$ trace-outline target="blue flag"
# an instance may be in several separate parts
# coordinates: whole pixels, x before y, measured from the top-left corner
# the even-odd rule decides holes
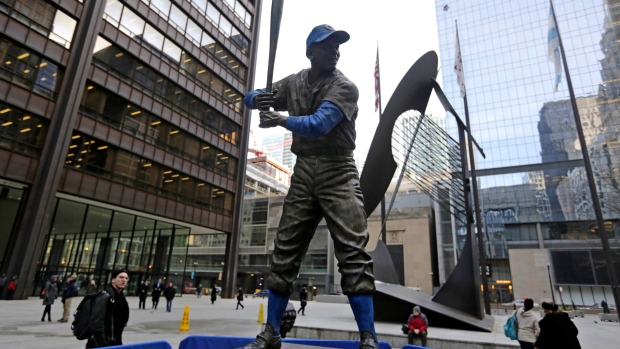
[[[558,87],[561,81],[562,70],[560,54],[560,46],[557,27],[553,14],[553,9],[551,6],[549,11],[548,26],[548,57],[549,61],[553,63],[555,67],[555,73],[554,92],[558,92]]]

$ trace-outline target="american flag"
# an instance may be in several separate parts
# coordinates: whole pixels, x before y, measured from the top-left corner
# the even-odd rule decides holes
[[[456,36],[456,44],[455,51],[454,66],[454,70],[457,75],[457,81],[460,87],[460,91],[461,97],[465,97],[466,93],[465,83],[464,80],[464,76],[460,46],[458,33],[458,29],[457,27]]]
[[[554,87],[554,92],[558,92],[558,87],[561,82],[562,70],[560,51],[561,51],[560,46],[557,25],[554,19],[553,7],[551,7],[549,11],[548,22],[548,58],[550,62],[554,63],[555,72]]]
[[[380,84],[379,63],[379,52],[377,47],[377,55],[375,69],[374,73],[375,81],[375,112],[378,111],[380,103]]]

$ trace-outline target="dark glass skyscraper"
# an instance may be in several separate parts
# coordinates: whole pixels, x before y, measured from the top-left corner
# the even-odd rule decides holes
[[[556,76],[554,64],[549,55],[548,32],[552,25],[549,1],[502,1],[480,0],[471,1],[437,0],[436,6],[441,58],[443,88],[459,114],[464,117],[464,106],[453,70],[457,20],[472,132],[487,154],[487,158],[477,157],[480,196],[486,255],[491,268],[490,287],[493,300],[501,302],[524,297],[551,300],[549,277],[557,302],[591,305],[605,299],[613,299],[595,220],[569,93],[564,70],[556,93],[554,91]],[[606,233],[609,238],[618,270],[620,263],[620,211],[617,203],[620,196],[619,100],[620,66],[620,6],[613,1],[601,0],[568,1],[554,0],[557,24],[562,37],[579,113],[594,171],[598,194],[606,221]],[[445,272],[451,270],[452,265],[442,265]],[[448,117],[448,125],[454,127],[452,118]]]
[[[29,0],[0,0],[0,271],[20,277],[18,296],[29,295],[50,274],[78,274],[80,281],[95,279],[104,284],[113,269],[126,268],[130,275],[130,293],[141,280],[167,277],[179,287],[192,268],[212,267],[187,262],[187,250],[196,235],[219,233],[228,235],[226,252],[235,256],[217,262],[225,265],[225,278],[233,274],[238,238],[230,234],[240,225],[246,142],[250,126],[241,99],[251,83],[260,1],[244,0],[77,0],[61,1]]]

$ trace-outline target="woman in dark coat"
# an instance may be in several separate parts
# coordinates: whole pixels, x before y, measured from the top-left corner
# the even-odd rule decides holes
[[[577,338],[578,330],[567,314],[559,314],[554,312],[553,305],[554,304],[543,302],[542,306],[544,310],[545,316],[539,321],[540,333],[534,345],[537,349],[554,349],[558,348],[567,349],[581,349],[580,344]]]
[[[46,282],[44,287],[45,289],[45,294],[43,298],[43,304],[45,307],[41,320],[43,323],[46,313],[50,323],[51,321],[51,307],[54,303],[54,302],[57,297],[57,285],[56,287],[57,275],[52,275],[50,279]]]
[[[161,279],[159,279],[158,282],[154,283],[153,287],[152,296],[152,308],[157,309],[157,305],[158,305],[161,293],[164,286]]]
[[[211,300],[212,304],[216,301],[217,297],[217,288],[216,290],[217,285],[215,283],[212,287],[211,292]]]

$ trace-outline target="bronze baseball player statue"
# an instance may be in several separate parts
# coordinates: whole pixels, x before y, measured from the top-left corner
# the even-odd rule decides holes
[[[306,41],[306,55],[312,66],[289,76],[273,84],[274,93],[267,92],[263,89],[249,92],[244,99],[245,105],[250,108],[260,109],[260,128],[283,127],[293,133],[292,151],[297,157],[289,191],[286,198],[271,260],[271,271],[267,281],[270,290],[266,328],[246,349],[277,349],[281,347],[280,325],[305,253],[320,221],[325,218],[334,243],[343,293],[347,295],[360,332],[360,349],[379,348],[374,326],[373,293],[375,289],[371,258],[365,251],[369,236],[358,172],[353,157],[356,135],[355,126],[358,110],[357,103],[359,95],[357,87],[336,68],[340,55],[339,46],[349,40],[349,34],[344,31],[337,31],[329,25],[319,25],[312,30]],[[276,111],[287,111],[290,116],[281,115]]]

